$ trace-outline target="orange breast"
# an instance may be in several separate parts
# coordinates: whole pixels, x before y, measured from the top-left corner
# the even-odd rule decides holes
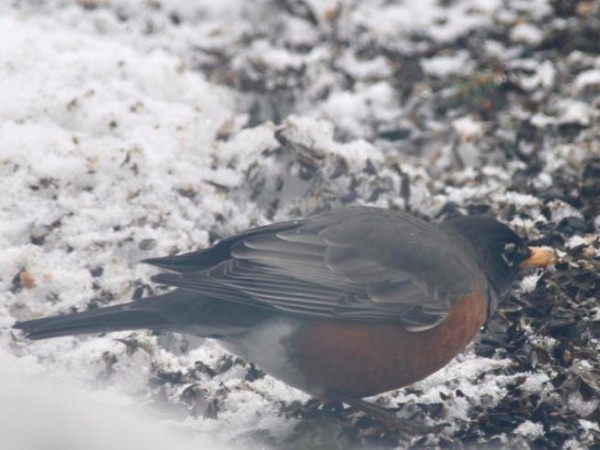
[[[485,296],[478,289],[457,303],[443,322],[433,329],[421,332],[411,332],[396,324],[372,324],[326,320],[314,320],[304,325],[292,339],[295,360],[314,393],[324,393],[331,391],[355,397],[366,397],[405,386],[421,379],[443,367],[469,343],[486,320],[487,310]]]

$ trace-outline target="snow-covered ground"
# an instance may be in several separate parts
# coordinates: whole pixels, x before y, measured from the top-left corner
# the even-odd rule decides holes
[[[128,448],[149,448],[182,439],[176,448],[225,446],[282,448],[374,444],[393,448],[407,442],[394,435],[381,439],[357,422],[348,442],[339,439],[340,425],[289,411],[310,398],[222,351],[215,343],[195,338],[140,332],[28,342],[10,329],[14,321],[125,301],[158,288],[148,283],[153,269],[136,263],[141,259],[205,247],[220,237],[252,226],[346,204],[368,204],[406,209],[427,217],[489,210],[534,242],[558,247],[565,266],[545,274],[530,274],[512,294],[518,298],[491,325],[484,339],[437,373],[409,388],[379,397],[389,407],[399,403],[434,422],[451,423],[441,435],[413,439],[415,445],[500,445],[527,447],[529,442],[566,448],[583,448],[600,444],[598,295],[600,204],[599,126],[600,90],[599,8],[595,2],[431,0],[387,2],[323,1],[25,0],[0,4],[0,310],[0,418],[14,419],[14,434],[0,433],[0,449],[34,449],[41,438],[48,447],[78,448],[89,435],[88,448],[114,448],[132,438]],[[113,419],[140,413],[141,419]]]

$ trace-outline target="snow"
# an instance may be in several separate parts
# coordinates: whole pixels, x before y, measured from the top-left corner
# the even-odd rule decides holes
[[[560,200],[553,200],[547,203],[547,204],[552,214],[552,220],[557,223],[561,221],[562,219],[570,217],[581,217],[581,213],[576,209],[572,206]]]
[[[574,82],[574,86],[577,90],[581,90],[591,85],[594,86],[600,85],[600,70],[596,69],[592,69],[583,72],[579,74]]]
[[[513,433],[522,435],[528,439],[533,440],[538,437],[543,436],[544,432],[543,425],[540,423],[534,423],[527,420],[518,426]]]
[[[341,92],[332,94],[323,104],[317,116],[330,122],[334,122],[342,129],[352,136],[368,135],[369,124],[374,121],[382,121],[389,120],[393,122],[395,118],[394,114],[390,112],[395,102],[393,91],[388,82],[381,82],[359,89],[355,92]]]
[[[529,91],[533,91],[541,86],[549,88],[554,84],[557,72],[556,69],[551,61],[543,61],[541,64],[530,59],[523,60],[517,60],[510,63],[512,67],[524,70],[526,72],[519,74],[519,85],[523,88]]]
[[[588,400],[583,399],[581,392],[575,391],[569,395],[568,402],[569,407],[581,417],[587,417],[594,413],[600,405],[600,400],[596,399]]]
[[[11,311],[17,317],[36,317],[80,307],[95,296],[92,269],[100,266],[105,269],[100,277],[105,292],[121,301],[131,297],[133,280],[149,276],[149,269],[134,263],[145,255],[138,245],[147,238],[158,242],[151,252],[167,253],[173,249],[208,244],[205,229],[210,223],[211,211],[227,209],[228,200],[216,196],[208,181],[230,186],[238,184],[240,174],[224,167],[210,168],[217,151],[214,139],[216,129],[234,116],[232,95],[181,67],[181,60],[160,50],[144,52],[108,35],[94,36],[66,28],[43,17],[6,14],[0,19],[0,79],[0,154],[3,195],[0,250],[3,274],[16,274],[24,267],[36,285],[18,295],[10,291],[12,276],[2,277],[3,311]],[[126,347],[113,339],[129,335],[121,332],[108,337],[77,340],[68,338],[19,346],[19,351],[42,359],[46,366],[31,368],[31,357],[13,359],[2,349],[3,368],[7,359],[20,371],[25,367],[44,374],[45,381],[71,385],[91,383],[108,368],[101,355],[115,355],[112,381],[130,405],[144,388],[139,381],[148,377],[153,363],[168,367],[176,362],[157,351],[139,351],[128,357]],[[15,436],[3,436],[3,448],[34,446],[34,441],[22,445],[17,436],[24,425],[36,427],[36,437],[57,443],[67,421],[43,427],[41,413],[55,404],[67,409],[52,396],[41,395],[37,403],[28,400],[29,388],[42,380],[21,386],[16,376],[15,400],[3,405],[20,405],[31,422],[15,423]],[[114,434],[93,430],[104,449],[131,434],[112,420]],[[144,431],[135,447],[160,448],[162,440],[150,431]],[[85,431],[98,419],[105,424],[111,412],[99,412],[97,418],[83,414],[78,424]],[[178,189],[199,189],[194,209]],[[101,400],[112,396],[113,388],[97,389],[95,397]],[[88,395],[64,393],[69,396],[82,397],[75,408],[82,411]],[[30,244],[30,235],[38,235],[46,247]],[[165,229],[150,225],[166,220],[173,225]],[[72,436],[73,442],[84,440],[87,432]],[[31,409],[40,410],[40,417],[31,414]],[[146,345],[156,347],[155,338]],[[130,244],[115,245],[124,240]],[[135,428],[139,419],[132,419]]]
[[[523,22],[516,25],[511,31],[510,35],[513,40],[519,42],[524,42],[530,44],[535,45],[539,44],[542,40],[544,36],[542,31],[537,27],[531,24]]]
[[[541,270],[539,273],[537,273],[525,276],[521,281],[520,286],[521,291],[525,293],[529,293],[534,291],[539,281],[543,274]]]
[[[480,74],[482,68],[471,50],[458,50],[447,44],[505,22],[516,45],[485,39],[480,51],[502,64],[502,76],[494,76],[491,91],[508,79],[522,90],[539,99],[540,92],[560,88],[560,63],[533,59],[519,48],[541,43],[546,31],[520,17],[538,19],[554,14],[549,1],[512,1],[510,12],[500,0],[368,2],[308,1],[318,25],[284,14],[270,2],[160,0],[154,3],[131,0],[31,0],[0,4],[0,268],[0,399],[0,420],[12,434],[0,433],[0,448],[81,448],[172,448],[266,447],[255,435],[280,443],[293,432],[300,419],[283,416],[279,405],[306,401],[308,396],[267,375],[251,382],[244,381],[249,366],[237,360],[224,373],[192,375],[185,385],[198,384],[210,399],[221,400],[217,420],[193,416],[181,403],[182,385],[157,385],[159,370],[188,375],[199,361],[214,369],[229,357],[215,342],[197,338],[154,334],[145,331],[28,342],[11,330],[14,321],[129,301],[141,285],[147,295],[153,269],[138,263],[141,259],[202,248],[222,236],[274,220],[286,220],[323,206],[340,205],[340,196],[355,188],[355,203],[406,208],[434,217],[449,201],[461,208],[474,203],[512,206],[529,217],[502,218],[521,232],[536,238],[535,222],[547,223],[540,210],[546,206],[553,222],[582,213],[557,197],[545,202],[533,195],[505,189],[524,164],[498,164],[485,144],[487,135],[505,136],[506,146],[513,151],[515,138],[512,120],[520,114],[543,131],[560,124],[593,125],[598,116],[593,104],[576,97],[599,84],[599,62],[573,50],[570,61],[581,68],[566,99],[553,97],[544,106],[499,112],[504,130],[483,110],[468,106],[448,117],[421,107],[432,99],[442,109],[440,85],[448,88]],[[468,421],[474,405],[497,406],[517,375],[502,374],[512,361],[477,357],[472,346],[447,366],[414,386],[422,395],[398,391],[382,397],[383,401],[440,402],[440,392],[448,396],[449,420]],[[537,155],[545,170],[531,180],[537,189],[549,188],[555,181],[548,172],[586,160],[589,150],[576,141],[554,147],[546,141]],[[275,91],[295,79],[289,73],[301,73],[296,104],[280,105]],[[548,375],[531,374],[521,388],[538,393],[547,389]],[[247,81],[265,81],[265,99],[258,100],[242,88]],[[539,423],[524,422],[513,432],[532,439],[539,435]],[[305,158],[319,175],[307,181],[295,176]],[[541,271],[522,280],[519,293],[532,292],[540,281]],[[572,394],[568,404],[583,416],[594,407]],[[379,132],[407,128],[407,139],[384,141]],[[336,178],[327,172],[337,157],[351,176]],[[410,199],[400,198],[402,180],[398,168],[410,179]],[[281,114],[281,121],[267,115],[269,94]],[[577,235],[566,241],[567,249],[583,244]],[[414,74],[397,73],[413,63]],[[280,207],[272,212],[266,207],[279,201]],[[443,50],[430,53],[429,42]],[[483,88],[485,100],[494,96]],[[593,222],[600,231],[600,215]]]
[[[383,159],[382,153],[375,147],[371,144],[363,140],[357,140],[342,144],[335,142],[333,134],[334,130],[331,122],[309,117],[304,117],[292,115],[288,117],[283,126],[286,137],[297,143],[321,152],[342,155],[346,158],[349,163],[358,166],[364,164],[368,159],[374,161],[379,161]]]
[[[105,450],[109,448],[142,448],[150,450],[176,447],[182,450],[198,448],[213,448],[217,450],[225,447],[207,436],[193,436],[169,429],[166,423],[161,424],[156,418],[140,412],[138,407],[132,404],[131,399],[115,392],[104,391],[102,396],[92,395],[86,390],[65,385],[59,386],[44,381],[42,368],[32,369],[22,357],[19,361],[0,350],[0,358],[3,363],[3,375],[0,387],[0,396],[3,400],[0,405],[0,418],[3,424],[3,431],[0,435],[0,447],[4,449],[32,450],[46,448]]]
[[[459,419],[465,416],[470,408],[472,399],[476,397],[487,396],[487,406],[492,406],[501,400],[506,391],[503,385],[513,377],[500,375],[489,383],[474,383],[475,380],[484,380],[488,372],[504,368],[510,364],[510,360],[498,360],[478,357],[468,352],[460,355],[441,370],[413,385],[414,389],[421,390],[425,393],[418,398],[411,394],[405,394],[400,391],[396,394],[396,398],[401,401],[413,399],[417,401],[432,402],[440,401],[440,392],[451,397],[448,406],[448,418],[451,424],[453,419]],[[465,395],[457,396],[452,394],[459,390]]]
[[[584,126],[588,124],[593,116],[593,111],[587,103],[580,101],[566,101],[560,103],[561,114],[559,118],[559,122],[569,124],[573,123],[582,125]]]
[[[575,235],[570,238],[565,244],[567,248],[571,249],[582,246],[587,246],[590,244],[589,240],[584,238],[585,237]]]
[[[469,72],[473,68],[473,64],[469,59],[467,52],[456,52],[455,54],[439,56],[431,58],[424,59],[421,63],[426,73],[433,76],[446,77],[449,75],[458,74]]]
[[[478,121],[471,117],[467,116],[454,120],[452,124],[458,134],[466,140],[472,140],[479,137],[483,134],[485,129],[484,124]]]

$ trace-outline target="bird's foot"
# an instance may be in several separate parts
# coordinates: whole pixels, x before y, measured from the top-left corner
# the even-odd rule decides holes
[[[366,401],[361,399],[337,394],[332,395],[328,395],[329,402],[339,402],[347,404],[354,409],[362,412],[367,416],[378,422],[388,431],[396,431],[407,436],[422,436],[431,433],[438,433],[444,429],[448,424],[428,425],[417,419],[410,419],[398,417],[393,409],[388,409]]]

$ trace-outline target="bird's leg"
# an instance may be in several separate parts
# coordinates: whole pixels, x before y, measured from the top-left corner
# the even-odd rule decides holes
[[[327,401],[332,401],[344,403],[368,415],[385,423],[397,422],[398,418],[392,411],[385,408],[363,400],[359,398],[352,397],[337,393],[333,394],[329,393],[327,397]]]
[[[371,417],[382,422],[384,426],[391,429],[395,429],[410,436],[426,434],[430,432],[437,432],[447,425],[444,424],[432,426],[426,425],[420,421],[400,418],[391,410],[363,400],[359,398],[352,397],[336,393],[334,394],[328,393],[327,399],[342,402],[362,412]]]

